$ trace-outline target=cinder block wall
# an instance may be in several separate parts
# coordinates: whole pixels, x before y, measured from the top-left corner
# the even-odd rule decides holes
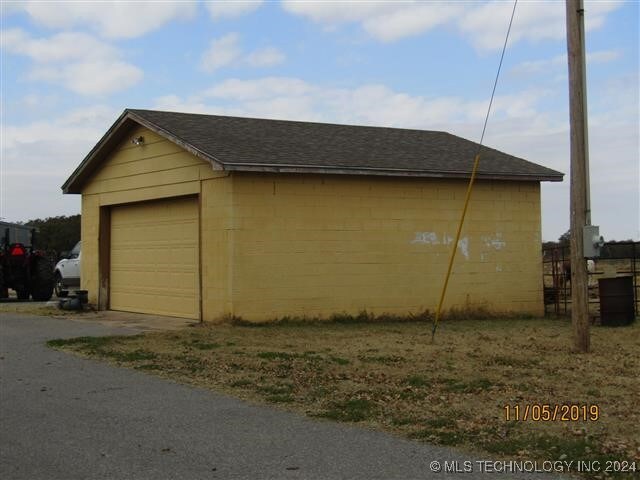
[[[336,312],[356,313],[360,311],[406,313],[436,308],[466,189],[466,181],[431,179],[410,179],[325,175],[233,174],[232,232],[233,240],[230,291],[233,314],[256,321],[289,315],[326,316]],[[538,182],[478,181],[475,187],[461,239],[444,308],[481,306],[497,311],[542,314],[540,190]]]
[[[230,176],[225,176],[201,181],[201,264],[202,286],[202,315],[204,321],[217,321],[233,312],[231,296],[231,280],[233,250],[232,189],[233,185]]]

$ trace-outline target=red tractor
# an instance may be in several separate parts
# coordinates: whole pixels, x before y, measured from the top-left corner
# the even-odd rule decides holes
[[[19,300],[28,300],[30,296],[37,301],[48,301],[52,296],[54,285],[54,275],[51,263],[43,251],[34,249],[34,242],[36,235],[36,229],[4,222],[0,222],[0,298],[8,298],[8,289],[14,289]]]

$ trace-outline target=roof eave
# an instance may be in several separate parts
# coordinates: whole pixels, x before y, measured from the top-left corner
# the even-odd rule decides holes
[[[390,169],[358,167],[307,166],[289,165],[224,163],[224,171],[250,172],[286,173],[340,174],[345,175],[369,175],[393,177],[445,178],[467,179],[471,176],[468,172],[450,171],[436,171],[401,169]],[[535,174],[478,173],[476,177],[480,180],[536,181],[546,181],[559,182],[563,181],[563,174],[551,174],[545,175]]]

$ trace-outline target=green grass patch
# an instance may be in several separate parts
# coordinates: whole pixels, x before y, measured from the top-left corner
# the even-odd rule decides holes
[[[351,399],[341,402],[333,402],[328,410],[318,415],[320,417],[339,421],[350,422],[359,422],[367,419],[373,416],[376,410],[374,402],[366,399]]]
[[[424,422],[429,426],[435,428],[455,428],[456,424],[453,418],[447,417],[437,417],[439,418],[429,419]]]
[[[494,385],[491,381],[485,378],[479,378],[481,379],[476,379],[466,382],[460,381],[446,382],[445,390],[450,392],[457,393],[476,393],[484,390],[488,390]]]
[[[163,365],[153,364],[144,364],[142,365],[138,365],[134,367],[135,369],[142,370],[163,370],[165,367]]]
[[[408,377],[407,377],[405,381],[406,384],[413,387],[423,387],[430,386],[431,384],[430,380],[429,380],[423,376],[419,375],[412,375]]]
[[[280,394],[276,395],[270,395],[265,397],[265,400],[272,403],[291,403],[295,401],[294,397],[293,397],[289,394]]]
[[[47,346],[54,348],[75,347],[81,350],[99,350],[106,346],[116,343],[121,343],[135,340],[141,338],[143,335],[135,335],[131,336],[101,336],[95,337],[85,336],[66,339],[53,339],[46,342]]]
[[[379,356],[361,356],[357,357],[363,362],[370,363],[379,363],[387,365],[394,364],[403,363],[407,360],[403,357],[395,355],[381,355]]]
[[[286,352],[270,351],[260,352],[256,355],[260,358],[270,360],[291,360],[297,357],[297,355]]]
[[[440,445],[449,446],[453,446],[463,444],[465,441],[465,436],[460,432],[454,432],[446,430],[441,430],[430,428],[426,428],[410,434],[410,437],[417,439],[435,443]]]
[[[265,385],[259,386],[256,390],[260,393],[270,395],[277,395],[288,394],[292,392],[293,388],[292,384],[278,384],[276,385]]]
[[[251,380],[247,379],[240,379],[229,383],[229,386],[233,388],[246,388],[255,386],[255,382]]]
[[[518,358],[502,355],[497,355],[490,358],[486,363],[488,365],[495,365],[511,367],[516,368],[532,368],[538,366],[540,362],[538,359],[531,358],[527,359]]]

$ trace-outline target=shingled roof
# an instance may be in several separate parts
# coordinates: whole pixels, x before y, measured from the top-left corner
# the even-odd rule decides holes
[[[176,143],[195,155],[211,163],[215,169],[230,171],[246,171],[347,174],[450,178],[469,178],[478,144],[446,132],[247,118],[131,109],[127,109],[86,157],[61,188],[66,193],[80,193],[82,185],[112,148],[124,138],[134,124],[140,124]],[[564,174],[514,156],[483,146],[477,179],[523,180],[530,181],[561,181]]]

